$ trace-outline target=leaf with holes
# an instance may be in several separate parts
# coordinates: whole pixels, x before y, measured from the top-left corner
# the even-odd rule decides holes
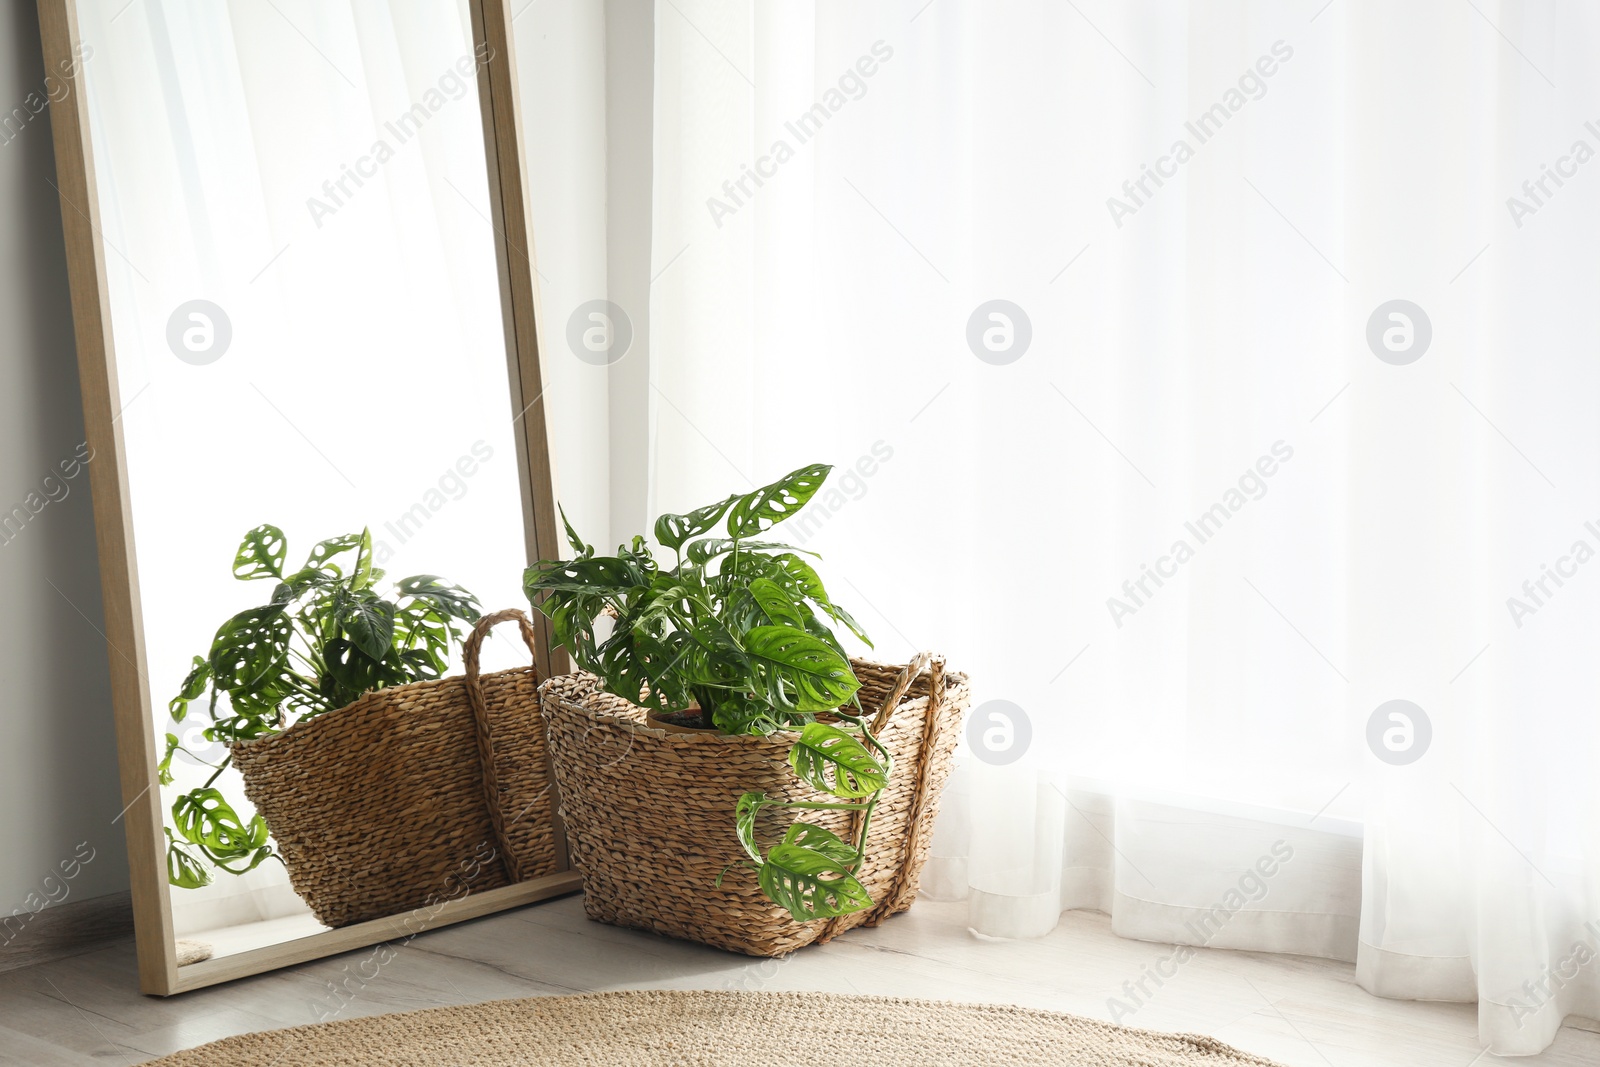
[[[654,528],[656,540],[664,546],[676,550],[680,549],[686,541],[712,529],[739,497],[735,494],[720,501],[696,509],[685,514],[665,513],[657,518]]]
[[[234,577],[240,580],[252,580],[270,577],[283,578],[282,567],[286,553],[286,539],[281,529],[269,524],[263,524],[249,531],[241,542],[232,567]]]
[[[161,785],[171,785],[174,780],[171,770],[171,766],[175,753],[180,748],[180,740],[175,734],[165,733],[165,748],[163,757],[158,764],[158,780]]]
[[[774,708],[771,703],[752,694],[733,692],[726,692],[716,701],[713,716],[715,725],[721,732],[731,735],[765,735],[779,729],[790,728],[799,724],[793,716]]]
[[[740,796],[736,806],[736,834],[746,853],[757,863],[763,862],[759,847],[755,839],[755,819],[761,809],[771,803],[763,792],[747,792]]]
[[[774,681],[781,681],[792,699],[795,710],[805,712],[827,711],[845,704],[860,687],[847,660],[825,642],[801,630],[786,626],[757,626],[745,635],[744,650],[764,671],[769,692],[775,690]]]
[[[825,828],[812,823],[796,822],[789,827],[782,841],[783,845],[795,845],[818,853],[847,867],[856,863],[861,858],[853,846]]]
[[[816,553],[782,544],[762,541],[743,540],[737,541],[727,538],[703,538],[689,543],[686,550],[686,555],[692,564],[703,566],[718,556],[728,553],[737,545],[742,556],[754,551],[775,550],[782,550],[788,553],[801,553],[820,558]]]
[[[181,722],[187,714],[189,703],[201,697],[211,679],[211,668],[207,659],[197,656],[193,658],[191,669],[181,685],[179,694],[169,702],[169,713],[174,722]]]
[[[365,529],[359,534],[345,534],[318,542],[313,548],[302,570],[296,577],[320,575],[350,579],[350,589],[362,590],[372,583],[373,547],[370,531]],[[353,549],[357,553],[355,562],[348,575],[337,565],[329,561]]]
[[[217,863],[246,858],[266,845],[268,837],[267,825],[260,815],[255,815],[247,825],[217,789],[209,787],[203,787],[179,796],[171,808],[177,832],[189,843],[199,847],[203,854]]]
[[[797,630],[803,630],[807,623],[798,604],[777,584],[765,578],[756,578],[748,584],[749,593],[771,624],[790,627]]]
[[[396,585],[396,595],[403,597],[412,597],[429,602],[445,615],[475,623],[480,618],[481,606],[475,595],[460,587],[449,583],[437,575],[423,574],[401,579]]]
[[[794,595],[809,598],[834,620],[844,625],[860,640],[869,647],[873,647],[872,642],[849,612],[831,601],[821,580],[813,567],[791,551],[772,557],[768,562],[765,574]]]
[[[326,673],[320,681],[320,690],[332,707],[341,707],[352,702],[362,694],[391,684],[392,671],[386,661],[368,656],[347,639],[337,638],[326,643],[323,652]]]
[[[799,469],[770,484],[738,498],[730,510],[726,529],[731,538],[742,539],[760,534],[799,511],[821,487],[832,468],[829,464],[814,464]]]
[[[649,578],[637,564],[615,557],[597,557],[552,563],[548,568],[543,564],[528,568],[524,576],[524,588],[529,597],[540,591],[575,593],[590,593],[601,590],[619,593],[649,585]]]
[[[347,606],[340,621],[345,634],[355,647],[374,660],[381,660],[388,653],[393,641],[396,609],[394,604],[368,594]]]
[[[200,860],[175,842],[170,828],[164,828],[168,845],[167,856],[167,867],[170,884],[179,888],[194,889],[211,884],[213,879]]]
[[[825,723],[810,723],[801,730],[799,738],[791,748],[789,762],[796,774],[815,789],[845,798],[859,798],[872,795],[887,785],[887,772],[861,740],[837,726]]]
[[[805,922],[848,914],[872,907],[873,901],[864,887],[839,861],[815,850],[781,842],[770,850],[758,873],[758,881],[766,896],[788,910],[794,921]]]
[[[285,668],[292,625],[283,605],[266,605],[238,613],[218,630],[210,651],[209,663],[218,687],[226,690],[249,689],[265,684]]]
[[[218,861],[217,866],[233,875],[241,875],[256,868],[267,859],[273,857],[272,846],[268,845],[257,849],[243,866],[236,867],[224,862]]]

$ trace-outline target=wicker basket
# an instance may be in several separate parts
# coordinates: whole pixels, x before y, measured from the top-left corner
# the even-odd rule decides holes
[[[243,774],[246,794],[267,821],[294,888],[324,925],[338,927],[438,904],[471,893],[517,883],[558,869],[558,852],[546,749],[536,705],[539,675],[533,666],[479,676],[480,647],[491,626],[515,619],[531,652],[536,635],[524,613],[513,609],[482,617],[464,644],[465,675],[376,690],[340,709],[297,724],[279,734],[232,746],[235,763]]]
[[[795,733],[781,732],[766,736],[729,736],[709,731],[668,731],[649,724],[644,709],[601,690],[599,680],[586,672],[552,678],[541,687],[542,705],[572,861],[585,877],[585,909],[591,919],[684,938],[755,956],[779,956],[863,924],[874,925],[910,907],[929,846],[938,803],[970,696],[965,675],[943,673],[943,660],[924,654],[903,668],[852,660],[864,708],[880,707],[874,730],[895,758],[894,776],[882,794],[869,833],[867,862],[857,876],[877,904],[870,910],[802,924],[764,896],[749,868],[734,865],[717,887],[719,873],[746,858],[734,834],[735,801],[747,790],[795,800],[832,800],[798,781],[786,761]],[[852,811],[806,811],[805,816],[850,841],[858,829]],[[758,840],[780,837],[789,817],[770,810],[757,819]]]

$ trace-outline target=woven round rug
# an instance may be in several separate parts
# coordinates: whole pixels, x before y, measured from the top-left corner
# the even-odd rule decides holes
[[[689,1065],[696,1067],[782,1067],[826,1063],[831,1067],[946,1067],[950,1064],[1065,1067],[1278,1067],[1204,1036],[1145,1032],[1064,1014],[995,1005],[957,1004],[924,1000],[789,992],[633,991],[562,997],[540,997],[360,1018],[230,1038],[155,1061],[146,1067],[518,1067],[530,1064],[581,1064],[587,1067]]]

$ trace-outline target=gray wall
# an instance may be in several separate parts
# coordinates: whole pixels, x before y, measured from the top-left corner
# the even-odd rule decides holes
[[[87,476],[44,482],[83,442],[81,407],[48,113],[47,109],[22,125],[14,116],[0,133],[0,512],[47,500],[19,531],[0,533],[0,917],[52,895],[78,901],[126,888],[128,878],[120,808],[98,569]],[[46,83],[33,2],[0,3],[0,120]],[[61,882],[58,865],[85,841],[94,849],[95,858],[70,882]]]

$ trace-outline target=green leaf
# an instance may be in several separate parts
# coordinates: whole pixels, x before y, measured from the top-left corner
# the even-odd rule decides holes
[[[592,670],[604,680],[606,690],[625,699],[663,713],[687,709],[694,700],[688,681],[693,674],[678,671],[695,647],[693,642],[680,632],[661,636],[653,635],[636,627],[619,627],[601,648]]]
[[[371,563],[370,557],[372,548],[370,533],[364,529],[361,534],[348,534],[326,539],[317,543],[309,555],[301,573],[320,571],[343,577],[345,573],[335,565],[330,565],[329,560],[351,550],[356,550],[358,554],[356,564],[351,573],[351,577],[359,577],[363,569],[363,558],[366,570],[370,571]]]
[[[171,770],[171,764],[175,753],[180,746],[179,738],[174,734],[166,732],[165,737],[166,746],[163,757],[158,765],[158,782],[164,786],[172,784],[174,779]]]
[[[814,464],[799,469],[770,484],[738,498],[729,512],[727,530],[730,538],[741,539],[762,533],[799,511],[821,487],[832,468],[829,464]]]
[[[355,647],[374,660],[382,660],[392,646],[396,609],[395,604],[370,596],[349,605],[340,622],[345,633]]]
[[[812,823],[796,822],[788,828],[782,842],[786,845],[796,845],[818,853],[846,866],[855,864],[860,858],[855,848],[827,829]]]
[[[218,630],[211,647],[209,661],[217,685],[225,690],[250,689],[266,684],[284,670],[288,656],[288,645],[293,625],[282,604],[271,604],[238,613]]]
[[[430,602],[446,615],[475,623],[480,617],[481,606],[475,595],[460,587],[449,583],[437,575],[423,574],[401,579],[396,586],[397,596],[418,598]]]
[[[761,809],[771,803],[763,792],[747,792],[740,796],[736,806],[736,833],[741,844],[748,855],[757,863],[762,863],[762,857],[754,835],[755,818]]]
[[[825,723],[811,723],[802,728],[799,738],[790,749],[789,762],[795,773],[815,789],[845,798],[867,797],[884,788],[888,780],[886,771],[860,739],[839,727]]]
[[[171,807],[178,834],[189,843],[198,846],[207,857],[218,862],[245,858],[268,843],[268,830],[264,819],[257,814],[247,826],[219,791],[210,787],[203,787],[179,796]]]
[[[703,566],[716,557],[730,551],[737,545],[742,555],[759,550],[782,550],[786,552],[799,552],[819,558],[816,553],[783,544],[762,541],[744,540],[737,541],[726,538],[703,538],[692,542],[686,547],[686,555],[689,561],[696,565]]]
[[[814,569],[805,561],[793,553],[784,553],[770,558],[767,575],[791,592],[810,599],[832,618],[846,626],[857,638],[870,647],[872,642],[849,612],[831,601],[821,580]]]
[[[289,670],[286,660],[281,671],[268,678],[259,680],[246,687],[238,687],[228,692],[230,710],[237,717],[276,721],[280,706],[299,693],[295,683],[298,677]],[[214,722],[222,722],[217,719],[216,698],[218,692],[214,689],[211,711]]]
[[[363,694],[404,679],[386,660],[370,657],[345,638],[335,638],[324,645],[323,654],[326,673],[320,681],[319,689],[333,707],[341,707],[353,701]]]
[[[535,591],[590,593],[605,591],[619,593],[649,585],[649,578],[635,562],[615,557],[597,557],[567,561],[542,561],[524,571],[524,589],[531,599]]]
[[[794,553],[783,553],[768,558],[762,563],[764,574],[793,593],[823,603],[828,599],[825,587],[814,569],[804,560]]]
[[[179,888],[194,889],[212,884],[213,878],[200,861],[174,841],[171,829],[164,827],[168,845],[167,856],[167,866],[170,884]]]
[[[594,553],[593,547],[585,544],[576,532],[566,515],[563,508],[558,505],[558,511],[560,515],[568,542],[579,558],[586,558]]]
[[[749,593],[772,624],[803,630],[805,626],[805,619],[799,607],[780,586],[766,578],[755,578],[748,584]]]
[[[249,531],[240,545],[232,567],[233,576],[240,580],[251,580],[269,577],[283,578],[282,567],[286,552],[286,539],[281,529],[269,524],[263,524]]]
[[[269,844],[256,850],[251,856],[247,864],[242,867],[234,867],[219,861],[217,865],[231,874],[240,875],[254,869],[267,859],[273,857],[273,849]]]
[[[361,536],[356,567],[352,577],[352,589],[361,590],[368,588],[382,575],[382,571],[375,571],[373,565],[373,544],[369,528],[364,527]]]
[[[757,626],[745,634],[744,652],[767,669],[766,690],[776,698],[789,697],[795,710],[813,712],[830,710],[844,704],[860,687],[847,660],[825,642],[801,630],[786,626]],[[783,683],[783,691],[779,692],[774,682]]]
[[[731,735],[764,735],[793,724],[790,715],[773,707],[767,700],[745,693],[724,691],[721,698],[715,701],[713,707],[713,718],[718,729],[723,733]]]
[[[842,607],[829,601],[825,601],[820,604],[826,613],[836,621],[844,625],[856,637],[870,648],[875,647],[873,643],[850,613]]]
[[[839,861],[821,852],[790,843],[780,843],[772,848],[758,873],[758,881],[764,893],[773,901],[786,908],[797,923],[833,917],[868,909],[874,904],[865,888]]]
[[[666,513],[657,518],[654,528],[656,540],[665,547],[677,550],[689,539],[705,532],[713,527],[739,498],[736,493],[721,501],[698,508],[686,514]]]
[[[197,656],[193,658],[191,670],[182,683],[179,694],[169,702],[169,712],[174,722],[182,722],[186,715],[189,703],[202,696],[211,677],[211,668],[207,659]]]

